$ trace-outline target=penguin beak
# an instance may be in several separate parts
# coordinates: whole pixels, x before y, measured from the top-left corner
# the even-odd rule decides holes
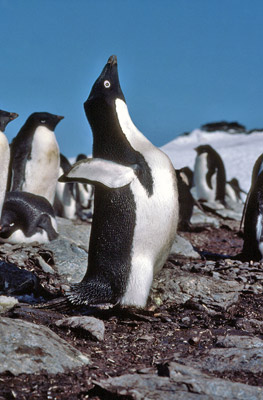
[[[58,115],[56,116],[59,122],[60,121],[65,118],[63,117],[65,116],[60,116]]]
[[[115,55],[111,55],[113,56],[110,56],[107,62],[107,64],[110,64],[112,66],[116,64],[117,64],[117,56]]]

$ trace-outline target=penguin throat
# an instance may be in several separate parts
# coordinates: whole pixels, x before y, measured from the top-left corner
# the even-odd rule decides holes
[[[98,101],[90,103],[88,108],[84,108],[93,132],[93,157],[97,158],[101,158],[119,163],[128,166],[136,166],[136,173],[139,180],[147,192],[150,197],[153,193],[153,180],[151,170],[142,153],[140,150],[140,146],[138,146],[138,152],[135,144],[136,140],[132,141],[132,129],[134,129],[134,136],[143,136],[137,129],[132,122],[129,116],[125,102],[118,98],[114,104],[114,102],[110,105],[106,102]],[[121,102],[123,111],[123,114],[117,106],[117,101]],[[128,126],[128,133],[122,129]],[[125,126],[124,122],[121,124],[122,119],[127,121]],[[124,116],[126,110],[126,118]],[[146,138],[145,141],[149,143]]]

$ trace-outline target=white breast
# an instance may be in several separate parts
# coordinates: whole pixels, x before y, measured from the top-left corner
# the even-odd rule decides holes
[[[45,127],[40,126],[35,131],[32,143],[31,158],[26,164],[25,177],[25,181],[23,187],[23,191],[30,192],[45,197],[52,205],[53,203],[56,186],[59,175],[59,149],[54,132]]]
[[[8,172],[10,157],[10,151],[8,141],[5,135],[1,130],[0,133],[0,215],[1,215],[6,189],[7,184]]]
[[[154,274],[158,272],[162,267],[169,254],[171,246],[174,240],[176,232],[178,220],[178,198],[175,174],[174,169],[170,160],[164,153],[149,142],[135,126],[130,118],[126,104],[121,99],[116,100],[116,108],[120,125],[125,135],[134,149],[142,154],[150,168],[153,178],[153,195],[149,197],[145,189],[137,178],[132,182],[130,187],[133,193],[136,205],[136,223],[133,240],[132,251],[131,273],[129,279],[127,290],[121,301],[122,304],[132,304],[141,307],[145,306],[148,296]]]
[[[196,157],[194,169],[194,179],[195,191],[197,198],[197,199],[201,200],[211,201],[215,201],[216,195],[216,174],[215,172],[211,178],[212,190],[208,185],[206,179],[206,175],[208,171],[207,164],[207,153],[202,153]]]
[[[258,217],[256,227],[256,238],[258,243],[258,247],[261,254],[263,260],[263,249],[262,232],[262,217],[261,213]]]
[[[30,243],[35,242],[44,243],[48,243],[49,241],[46,231],[38,232],[33,235],[30,237],[25,236],[25,235],[22,230],[18,229],[19,230],[14,231],[12,235],[10,235],[10,237],[6,239],[0,238],[0,242],[12,244]]]

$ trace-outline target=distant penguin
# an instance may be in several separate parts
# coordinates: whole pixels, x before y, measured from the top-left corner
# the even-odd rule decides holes
[[[248,260],[261,261],[263,258],[263,192],[263,171],[261,171],[257,177],[256,180],[251,188],[248,198],[244,218],[244,241],[242,253],[245,259]]]
[[[191,226],[190,221],[192,216],[194,204],[195,204],[195,200],[192,195],[190,190],[191,186],[191,174],[188,172],[191,171],[189,167],[185,167],[179,170],[175,170],[177,178],[178,191],[179,199],[179,215],[178,230],[183,231],[189,231]]]
[[[194,178],[194,174],[190,167],[184,167],[179,169],[180,173],[184,181],[190,189],[193,187]]]
[[[74,304],[85,305],[107,303],[145,307],[154,274],[160,270],[168,256],[175,237],[178,219],[178,199],[176,177],[172,164],[167,156],[144,137],[131,120],[119,82],[116,56],[111,56],[92,88],[90,95],[84,105],[85,111],[93,133],[93,158],[77,162],[68,174],[60,179],[64,181],[73,181],[77,179],[85,183],[91,183],[95,185],[94,211],[89,250],[87,271],[82,281],[73,285],[67,295],[68,300]]]
[[[1,213],[5,195],[7,187],[8,176],[10,157],[10,153],[9,144],[7,139],[4,133],[6,127],[8,123],[18,117],[18,114],[0,110],[0,217]]]
[[[239,182],[237,178],[232,178],[231,180],[226,182],[226,196],[231,200],[234,202],[239,203],[243,203],[242,197],[241,194],[246,194],[246,192],[242,189],[241,188]]]
[[[240,224],[240,229],[242,229],[245,216],[248,203],[250,195],[253,190],[256,183],[259,175],[263,170],[263,152],[257,159],[254,164],[252,172],[250,188],[246,198],[245,204],[243,210],[242,216]]]
[[[76,207],[77,211],[76,211],[78,218],[84,221],[88,222],[92,222],[93,213],[94,205],[94,185],[87,183],[74,182],[75,188]],[[84,154],[79,154],[76,158],[76,162],[77,162],[81,160],[87,159],[87,156]]]
[[[0,225],[0,242],[4,242],[13,244],[22,243],[30,243],[36,241],[43,243],[53,240],[58,237],[57,229],[57,225],[53,208],[47,200],[43,197],[26,192],[8,192],[3,207]]]
[[[73,220],[77,218],[77,212],[76,191],[76,183],[71,182],[67,183],[61,182],[57,182],[54,204],[54,209],[57,216]],[[71,164],[67,158],[62,154],[60,154],[60,163],[59,176],[66,174],[71,170]]]
[[[224,165],[222,160],[219,154],[209,145],[201,145],[194,149],[197,153],[195,161],[194,172],[194,181],[196,192],[197,199],[201,201],[207,201],[211,202],[218,201],[224,204],[225,202],[225,193],[226,177]]]
[[[44,112],[37,112],[31,114],[16,136],[11,143],[10,178],[10,190],[30,192],[45,197],[52,205],[53,203],[57,181],[59,174],[59,166],[60,162],[59,155],[59,149],[54,132],[56,126],[64,117]]]

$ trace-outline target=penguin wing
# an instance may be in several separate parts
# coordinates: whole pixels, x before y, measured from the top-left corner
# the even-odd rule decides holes
[[[212,182],[212,178],[215,172],[215,169],[214,168],[212,169],[213,168],[209,169],[206,175],[206,180],[207,184],[210,189],[213,189]]]
[[[90,183],[94,185],[100,183],[110,188],[119,188],[127,185],[131,183],[136,177],[135,170],[131,167],[116,163],[111,161],[98,158],[92,158],[88,159],[82,160],[74,164],[70,171],[59,178],[59,182],[68,182],[77,181],[83,183]]]
[[[209,152],[207,154],[207,163],[208,171],[206,175],[206,181],[208,186],[212,191],[213,187],[212,182],[212,178],[215,173],[217,168],[216,169],[215,156]]]

